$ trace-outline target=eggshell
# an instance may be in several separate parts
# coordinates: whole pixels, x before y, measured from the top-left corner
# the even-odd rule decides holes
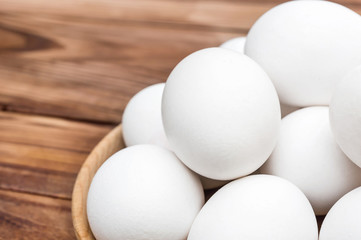
[[[122,150],[114,154],[101,166],[94,177],[89,190],[87,202],[87,211],[89,223],[95,237],[99,240],[125,239],[130,240],[143,240],[147,239],[160,240],[168,239],[183,240],[187,237],[191,224],[204,203],[204,194],[199,178],[181,163],[173,153],[163,148],[153,145],[137,145]]]
[[[244,50],[246,39],[246,37],[235,37],[237,38],[233,38],[225,42],[220,45],[221,48],[225,48],[231,50],[244,54]],[[288,105],[282,104],[280,105],[281,109],[281,116],[283,117],[294,111],[299,109],[299,107],[290,106]]]
[[[236,180],[224,186],[209,199],[196,218],[189,233],[188,240],[238,240],[242,239],[253,240],[317,240],[318,236],[318,231],[316,219],[310,203],[301,191],[294,185],[288,181],[275,176],[265,175],[253,175]]]
[[[163,83],[159,83],[148,87],[142,90],[131,99],[126,108],[123,115],[123,136],[127,146],[142,144],[148,144],[146,143],[157,145],[165,148],[171,150],[168,141],[164,132],[161,113],[161,101],[165,84]],[[204,189],[210,189],[222,186],[229,181],[222,181],[210,179],[200,176],[199,175]]]
[[[163,82],[158,84],[152,85],[142,90],[132,97],[125,109],[122,118],[123,136],[126,146],[130,146],[140,144],[155,144],[167,148],[169,148],[162,122],[161,111],[161,103],[163,91],[165,85]]]
[[[276,144],[280,125],[280,106],[276,92],[269,78],[255,62],[246,56],[230,50],[221,48],[208,48],[196,52],[183,59],[174,69],[167,80],[163,95],[162,106],[162,112],[164,127],[170,146],[176,154],[189,168],[205,177],[220,180],[229,180],[249,174],[254,171],[265,162]]]
[[[335,137],[336,141],[347,156],[356,164],[361,168],[361,66],[360,66],[348,74],[337,86],[332,98],[330,105],[330,118],[331,128]]]
[[[361,185],[361,169],[351,162],[338,146],[333,137],[330,127],[329,120],[328,107],[308,107],[294,112],[286,116],[282,121],[280,137],[276,147],[269,159],[260,169],[261,173],[266,173],[282,177],[291,181],[303,191],[310,201],[317,215],[325,215],[334,203],[341,197],[352,189]]]
[[[360,187],[344,195],[331,209],[324,220],[320,232],[320,240],[360,240],[361,238],[361,187]]]
[[[244,54],[244,48],[246,40],[246,37],[235,37],[237,38],[233,38],[221,44],[220,47],[223,48],[236,51],[237,52]]]
[[[259,18],[249,31],[245,47],[245,54],[255,60],[267,73],[275,85],[282,103],[293,106],[303,106],[328,105],[335,85],[349,71],[361,64],[361,17],[351,10],[338,4],[326,1],[291,1],[272,8]]]

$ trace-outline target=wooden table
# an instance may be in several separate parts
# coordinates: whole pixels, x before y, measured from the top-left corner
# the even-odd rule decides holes
[[[0,0],[0,207],[0,239],[75,239],[71,218],[71,192],[78,170],[88,154],[99,140],[117,124],[121,122],[122,112],[130,97],[146,86],[165,81],[172,68],[183,58],[192,52],[203,48],[216,46],[228,39],[246,34],[251,25],[261,14],[282,1],[276,0],[200,0],[196,1],[186,0],[63,0],[59,1],[39,0]],[[361,0],[340,0],[343,4],[360,13],[361,9]]]

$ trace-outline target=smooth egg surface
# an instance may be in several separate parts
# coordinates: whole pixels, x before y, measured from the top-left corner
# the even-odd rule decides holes
[[[161,147],[153,145],[137,145],[121,150],[110,157],[99,169],[93,179],[89,191],[87,201],[87,212],[89,224],[94,235],[98,240],[117,240],[121,239],[134,240],[162,240],[167,239],[182,240],[186,238],[192,223],[204,203],[204,195],[202,186],[198,176],[191,171],[171,152]]]
[[[233,50],[240,53],[244,54],[244,48],[246,40],[246,37],[237,37],[228,40],[220,45],[221,48],[225,48],[231,50]]]
[[[330,121],[332,130],[336,141],[347,156],[356,164],[361,168],[361,95],[361,66],[360,66],[349,73],[337,86],[334,92],[330,105]]]
[[[188,240],[237,240],[241,239],[254,240],[317,240],[318,236],[318,229],[316,219],[310,203],[301,191],[294,185],[288,181],[271,175],[253,175],[236,180],[224,186],[209,199],[196,218],[189,233]]]
[[[167,80],[162,99],[162,112],[164,127],[171,148],[186,165],[194,171],[205,177],[220,180],[229,180],[250,174],[262,165],[270,155],[276,143],[279,132],[281,115],[279,101],[275,89],[267,75],[255,62],[248,57],[231,50],[220,48],[208,48],[196,52],[183,59],[174,69]]]
[[[321,227],[319,240],[360,240],[361,238],[361,187],[360,187],[344,195],[331,209],[324,220]]]
[[[132,97],[125,108],[122,119],[123,136],[126,146],[130,146],[140,144],[155,144],[167,148],[169,148],[168,142],[164,131],[161,114],[161,106],[162,96],[165,84],[163,83],[158,83],[145,88]]]
[[[292,1],[276,6],[261,16],[251,28],[247,36],[245,47],[245,53],[259,64],[267,73],[275,85],[280,98],[281,103],[292,106],[298,106],[302,107],[320,105],[329,105],[332,93],[337,83],[343,78],[346,73],[361,64],[361,18],[358,14],[347,8],[338,4],[326,1],[306,1]]]
[[[336,201],[348,192],[356,187],[361,186],[361,169],[352,162],[347,157],[338,146],[332,134],[329,121],[328,107],[308,107],[294,112],[286,116],[282,121],[280,137],[275,149],[269,159],[260,169],[261,173],[271,174],[282,177],[291,181],[303,191],[310,201],[317,215],[325,215]]]

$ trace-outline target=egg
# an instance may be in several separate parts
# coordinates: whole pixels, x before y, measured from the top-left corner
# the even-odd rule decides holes
[[[334,203],[345,194],[356,187],[361,186],[361,169],[351,162],[341,150],[334,139],[331,130],[329,120],[328,107],[308,107],[294,112],[286,116],[282,121],[280,137],[276,147],[273,152],[268,161],[261,167],[260,172],[279,176],[289,180],[299,187],[303,191],[310,201],[317,215],[325,215]]]
[[[169,148],[162,122],[161,111],[161,104],[162,96],[165,84],[163,83],[159,83],[147,87],[139,92],[131,98],[124,111],[122,119],[123,136],[126,146],[130,146],[140,144],[155,144],[167,148]]]
[[[255,60],[267,73],[275,85],[280,98],[281,103],[293,106],[301,106],[328,105],[334,88],[338,81],[349,71],[361,64],[361,17],[351,10],[338,4],[326,1],[309,1],[291,1],[272,8],[257,20],[248,33],[245,48],[245,54]]]
[[[225,48],[231,50],[244,54],[244,48],[246,40],[246,37],[235,37],[237,38],[233,38],[225,42],[220,45],[221,48]],[[283,117],[294,111],[299,109],[299,107],[291,106],[283,104],[280,105],[281,109],[281,116]]]
[[[361,95],[361,66],[348,73],[346,76],[337,86],[332,97],[330,105],[330,118],[331,128],[336,141],[347,156],[356,164],[361,168]]]
[[[167,139],[164,132],[161,113],[161,101],[165,84],[163,83],[152,85],[142,90],[133,97],[128,103],[123,115],[123,137],[127,146],[130,146],[140,144],[154,144],[165,148],[171,150]],[[222,186],[229,181],[222,181],[206,178],[202,176],[199,176],[204,189],[213,189]]]
[[[317,240],[318,236],[318,229],[316,219],[310,203],[301,191],[294,185],[288,181],[275,176],[265,175],[253,175],[236,180],[224,186],[209,199],[196,218],[189,233],[188,240],[237,240],[241,239],[254,240]]]
[[[361,187],[360,187],[344,195],[331,209],[324,220],[320,232],[320,236],[319,240],[361,240],[361,226],[360,228],[361,220]]]
[[[220,48],[208,48],[196,52],[183,59],[173,70],[167,80],[162,99],[162,115],[165,132],[171,148],[185,165],[202,176],[218,180],[229,180],[250,174],[263,164],[271,153],[276,143],[279,132],[280,122],[280,106],[276,91],[266,73],[252,60],[248,57],[231,50]]]
[[[243,54],[244,52],[244,48],[246,40],[246,37],[235,37],[237,38],[233,38],[221,44],[220,47],[223,48],[236,51]]]
[[[173,153],[161,147],[153,145],[136,145],[121,150],[110,157],[99,169],[93,179],[89,191],[87,201],[87,212],[89,224],[94,235],[98,240],[110,240],[114,239],[141,240],[147,239],[160,240],[169,239],[182,240],[186,238],[192,223],[204,203],[204,195],[201,183],[198,177],[181,163]]]

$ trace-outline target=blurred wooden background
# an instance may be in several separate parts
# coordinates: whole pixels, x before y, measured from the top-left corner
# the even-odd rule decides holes
[[[284,1],[274,0],[181,0],[63,0],[59,1],[39,0],[0,0],[0,222],[0,239],[74,239],[70,206],[72,189],[78,170],[88,154],[98,141],[117,124],[121,122],[122,111],[130,97],[146,86],[165,81],[172,68],[185,56],[199,49],[216,46],[233,37],[244,35],[259,16],[272,7]],[[338,0],[343,4],[361,14],[361,0]]]

